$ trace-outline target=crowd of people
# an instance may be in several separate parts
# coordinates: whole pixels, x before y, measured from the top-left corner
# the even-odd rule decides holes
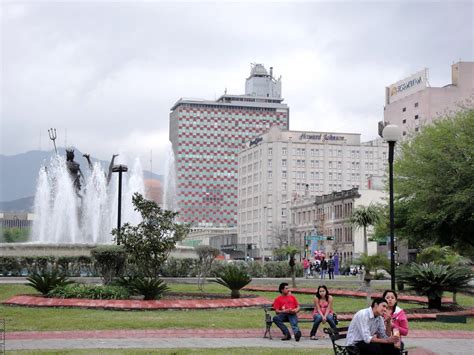
[[[303,267],[305,278],[311,277],[315,277],[319,276],[321,279],[325,279],[327,274],[330,279],[334,279],[334,275],[336,264],[334,260],[332,255],[330,255],[328,261],[324,255],[319,258],[314,258],[314,260],[310,260],[307,258],[303,258]]]
[[[398,295],[394,290],[386,290],[381,298],[375,298],[370,307],[358,311],[353,317],[347,333],[346,345],[358,348],[361,355],[368,354],[399,354],[404,345],[400,337],[408,335],[408,322],[405,312],[397,305]],[[291,292],[287,283],[280,283],[279,288],[280,295],[274,300],[273,307],[276,314],[272,320],[283,333],[283,341],[291,340],[291,335],[289,329],[284,323],[289,322],[293,331],[295,341],[300,341],[302,334],[299,328],[297,315],[300,310],[299,302]],[[310,340],[317,340],[317,331],[322,322],[332,328],[336,328],[336,324],[334,312],[334,298],[325,285],[320,285],[313,298],[314,305],[313,316],[313,323],[310,333]]]

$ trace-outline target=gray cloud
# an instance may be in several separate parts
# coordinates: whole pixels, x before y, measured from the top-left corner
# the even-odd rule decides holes
[[[167,150],[169,108],[181,97],[216,98],[227,88],[229,93],[243,93],[250,62],[260,62],[275,68],[275,74],[283,76],[283,95],[291,110],[291,129],[361,132],[365,140],[376,137],[376,122],[383,118],[384,87],[425,67],[430,68],[431,85],[437,86],[449,83],[450,64],[458,59],[473,60],[473,6],[471,2],[404,2],[354,2],[242,3],[96,2],[2,3],[1,70],[1,154],[13,154],[34,149],[42,148],[51,148],[47,138],[47,127],[57,127],[59,144],[74,145],[102,159],[107,159],[114,152],[127,152],[148,161],[151,149],[156,162],[163,161]],[[156,164],[153,171],[161,174],[163,167]]]

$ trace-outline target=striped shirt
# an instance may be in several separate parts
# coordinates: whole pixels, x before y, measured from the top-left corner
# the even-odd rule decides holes
[[[366,343],[370,343],[373,336],[377,334],[379,338],[387,338],[383,317],[379,316],[375,317],[371,307],[364,309],[357,312],[354,316],[350,324],[347,335],[346,340],[346,345],[354,345],[359,342],[363,341]]]

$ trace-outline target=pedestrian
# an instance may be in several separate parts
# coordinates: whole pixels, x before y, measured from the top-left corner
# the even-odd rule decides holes
[[[306,277],[307,279],[310,273],[310,263],[308,259],[306,258],[303,259],[303,265],[305,279]]]
[[[323,279],[325,279],[325,275],[327,271],[328,267],[328,265],[327,260],[326,262],[324,255],[321,260],[320,268],[321,268],[320,278]]]
[[[359,311],[355,314],[349,326],[346,341],[346,346],[354,346],[358,348],[361,354],[388,355],[400,355],[400,350],[393,345],[400,341],[400,336],[388,336],[386,332],[383,315],[387,310],[388,304],[384,298],[377,298],[373,300],[371,307],[366,308]]]
[[[407,317],[403,309],[400,308],[397,304],[398,298],[397,293],[393,290],[385,290],[382,297],[387,301],[387,311],[384,315],[385,324],[386,332],[388,336],[392,334],[400,336],[404,336],[408,335],[408,322]],[[395,344],[395,348],[396,347],[403,350],[403,342],[399,341],[401,342]]]
[[[316,336],[318,328],[321,323],[329,323],[331,328],[336,328],[336,324],[334,319],[333,302],[333,296],[329,294],[328,288],[324,285],[320,285],[318,288],[313,300],[315,307],[313,313],[313,324],[312,328],[310,332],[310,340],[315,340],[319,339]]]
[[[282,332],[284,337],[280,340],[286,341],[291,340],[291,336],[289,331],[284,322],[289,321],[293,331],[296,343],[298,342],[302,335],[300,330],[298,326],[298,319],[297,314],[300,309],[299,304],[297,300],[291,293],[289,287],[287,283],[281,283],[279,286],[279,291],[281,295],[276,298],[273,303],[273,307],[275,311],[276,315],[273,317],[273,321]]]
[[[330,257],[328,261],[328,271],[329,279],[334,279],[334,277],[335,263],[332,255],[330,255]]]

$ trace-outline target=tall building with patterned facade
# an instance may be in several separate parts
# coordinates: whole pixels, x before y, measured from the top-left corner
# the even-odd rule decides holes
[[[176,173],[177,204],[180,212],[180,221],[191,223],[194,227],[234,227],[237,222],[238,182],[238,152],[246,143],[273,126],[289,129],[289,109],[281,97],[281,78],[275,80],[271,67],[269,72],[260,64],[253,64],[250,75],[246,80],[245,95],[224,95],[213,101],[180,98],[171,109],[170,118],[170,139],[175,157]]]

